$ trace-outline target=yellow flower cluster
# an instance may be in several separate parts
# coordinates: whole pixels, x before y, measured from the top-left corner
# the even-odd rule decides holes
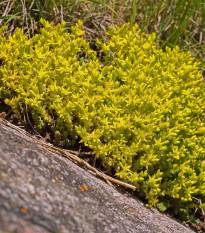
[[[203,79],[199,69],[199,65],[189,53],[183,52],[177,47],[172,50],[168,48],[164,51],[158,49],[155,40],[155,34],[148,35],[144,33],[135,25],[131,30],[128,23],[119,28],[109,28],[108,34],[110,38],[108,45],[97,39],[104,55],[103,65],[99,62],[96,52],[91,49],[83,37],[82,24],[80,20],[67,34],[64,23],[54,26],[42,19],[43,27],[39,33],[29,40],[19,28],[14,35],[7,38],[0,37],[0,96],[13,110],[20,118],[26,108],[31,114],[36,124],[40,128],[49,125],[59,138],[70,141],[74,143],[79,136],[82,143],[92,149],[93,153],[100,157],[106,167],[114,169],[118,177],[125,181],[133,183],[140,191],[144,192],[150,206],[156,204],[160,198],[170,198],[181,203],[192,203],[193,196],[205,200],[205,124],[204,119],[205,99]]]

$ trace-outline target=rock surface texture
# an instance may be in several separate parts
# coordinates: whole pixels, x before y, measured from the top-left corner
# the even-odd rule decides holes
[[[143,203],[127,194],[122,194],[101,180],[97,178],[67,159],[49,151],[42,146],[36,144],[34,140],[0,123],[0,232],[35,233],[53,232],[66,233],[90,233],[94,232],[99,233],[107,233],[111,232],[122,233],[126,232],[131,233],[155,232],[158,233],[162,232],[167,233],[172,232],[187,233],[192,231],[179,223],[162,214],[155,209],[149,209],[145,207]]]

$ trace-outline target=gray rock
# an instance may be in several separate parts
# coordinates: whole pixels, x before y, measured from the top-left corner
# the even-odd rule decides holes
[[[67,159],[49,151],[45,148],[35,143],[33,139],[22,134],[0,123],[0,232],[39,233],[49,232],[70,233],[94,233],[112,232],[121,233],[154,232],[158,233],[162,232],[187,233],[192,231],[174,220],[154,209],[147,209],[142,202],[132,197],[128,194],[121,194],[115,189]]]

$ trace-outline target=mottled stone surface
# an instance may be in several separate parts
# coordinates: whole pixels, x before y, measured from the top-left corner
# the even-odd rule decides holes
[[[158,212],[157,210],[144,207],[143,203],[125,194],[122,194],[101,180],[93,176],[67,159],[51,152],[41,146],[36,144],[32,139],[0,123],[0,232],[38,233],[51,232],[101,233],[117,232],[121,233],[125,232],[132,233],[154,232],[158,233],[162,232],[187,233],[192,231],[179,223]]]

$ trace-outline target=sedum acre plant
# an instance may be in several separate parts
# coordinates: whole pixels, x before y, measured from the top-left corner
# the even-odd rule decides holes
[[[110,38],[108,44],[97,41],[104,55],[103,65],[98,59],[96,52],[91,49],[83,37],[82,24],[80,20],[67,34],[64,23],[54,26],[44,20],[40,20],[44,27],[40,29],[40,33],[29,39],[21,29],[17,29],[16,33],[8,38],[0,37],[0,97],[6,104],[10,105],[15,113],[20,117],[27,111],[30,113],[36,125],[40,130],[48,124],[54,132],[56,141],[65,140],[68,145],[73,144],[78,138],[98,156],[102,159],[104,166],[115,171],[116,176],[135,185],[139,191],[145,194],[150,207],[165,199],[169,201],[168,205],[176,203],[189,209],[199,207],[199,202],[195,202],[195,197],[205,202],[205,124],[204,120],[205,99],[203,78],[199,70],[200,64],[188,53],[183,52],[177,47],[172,50],[168,48],[164,51],[158,49],[155,40],[155,34],[146,35],[135,25],[131,30],[128,23],[120,28],[109,28],[108,34]],[[200,207],[205,208],[204,203]]]

